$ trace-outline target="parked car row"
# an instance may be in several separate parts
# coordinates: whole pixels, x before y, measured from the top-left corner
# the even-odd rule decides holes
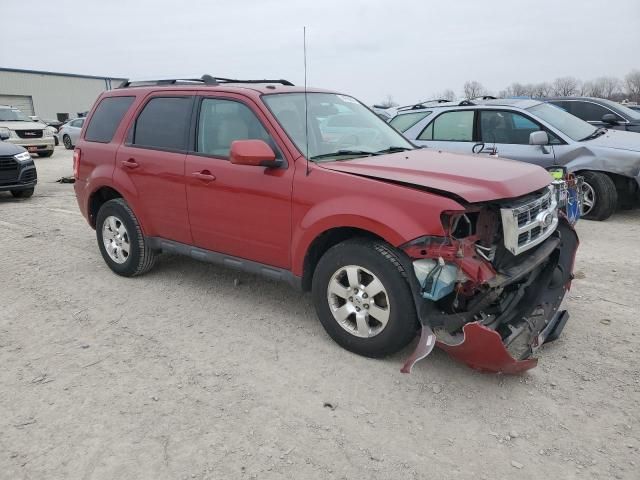
[[[638,202],[640,177],[640,135],[631,132],[640,131],[640,113],[606,100],[586,99],[550,99],[546,101],[526,99],[492,99],[424,104],[398,110],[389,123],[415,144],[458,153],[475,154],[481,156],[497,156],[536,164],[546,168],[556,165],[561,165],[583,177],[583,214],[586,219],[605,220],[620,206],[626,207]],[[578,115],[584,116],[589,122],[579,119]]]
[[[28,152],[37,154],[41,157],[50,157],[54,152],[55,141],[52,127],[46,126],[42,123],[34,121],[19,110],[12,107],[0,105],[0,135],[6,138],[7,142],[24,147]]]

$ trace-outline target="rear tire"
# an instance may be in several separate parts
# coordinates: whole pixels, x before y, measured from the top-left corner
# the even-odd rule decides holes
[[[618,201],[618,194],[613,180],[607,175],[600,172],[586,171],[578,174],[583,177],[587,188],[589,186],[594,196],[593,200],[593,204],[589,211],[583,215],[583,218],[590,220],[602,221],[607,219],[615,212]]]
[[[32,196],[34,192],[34,188],[30,188],[32,189],[18,190],[11,190],[11,194],[16,198],[28,198]]]
[[[119,275],[129,277],[140,275],[151,269],[155,263],[158,254],[150,248],[144,236],[138,220],[129,206],[122,198],[116,198],[108,201],[101,206],[96,217],[96,234],[99,248],[104,260],[112,271]]]
[[[419,325],[406,273],[392,247],[384,242],[365,239],[353,239],[341,243],[328,250],[320,259],[313,275],[312,292],[315,309],[321,323],[333,340],[347,350],[368,357],[383,357],[394,353],[406,346],[415,336]],[[355,311],[357,307],[366,314],[366,328],[361,330]],[[377,289],[373,285],[378,280],[382,289],[380,293],[373,296],[364,296],[364,292],[374,293]],[[347,272],[357,271],[356,282],[352,282]],[[351,313],[345,319],[343,308]],[[332,291],[341,291],[340,295],[334,295]],[[363,303],[369,303],[365,310]],[[378,318],[383,319],[384,323],[379,322]],[[354,289],[351,283],[357,284]],[[365,288],[360,289],[357,283]]]

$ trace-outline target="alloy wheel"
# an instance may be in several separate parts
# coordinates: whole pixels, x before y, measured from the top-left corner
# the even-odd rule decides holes
[[[583,182],[581,186],[582,199],[581,206],[581,216],[584,216],[590,213],[593,208],[594,208],[596,200],[596,196],[594,188],[586,182]]]
[[[131,247],[130,242],[129,235],[125,226],[119,218],[115,216],[109,216],[103,221],[102,232],[102,237],[105,249],[111,260],[119,264],[123,264],[129,257]]]
[[[371,338],[381,333],[387,325],[389,319],[390,309],[388,294],[382,282],[370,271],[362,267],[354,265],[348,265],[340,268],[332,275],[327,288],[327,299],[333,316],[340,326],[353,335],[362,338]]]

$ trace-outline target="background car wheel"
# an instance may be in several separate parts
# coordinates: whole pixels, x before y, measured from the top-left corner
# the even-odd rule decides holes
[[[610,217],[615,211],[618,200],[617,190],[613,181],[608,175],[598,172],[587,171],[579,173],[584,179],[583,187],[583,197],[582,216],[586,219],[601,221]]]
[[[312,292],[315,309],[320,320],[327,333],[343,348],[366,357],[382,357],[393,353],[404,347],[415,337],[418,326],[418,321],[406,274],[391,246],[383,242],[364,239],[356,239],[343,242],[331,248],[321,258],[313,274]]]
[[[68,135],[64,135],[63,138],[63,143],[66,149],[70,150],[74,148],[73,147],[70,137]]]
[[[38,156],[41,157],[50,157],[52,156],[54,152],[52,151],[48,151],[44,152],[38,152]]]
[[[34,188],[30,188],[32,189],[18,190],[11,190],[11,194],[16,198],[28,198],[32,196],[34,192]]]
[[[99,248],[105,261],[112,271],[120,275],[129,277],[143,274],[153,267],[157,256],[156,252],[150,249],[145,239],[138,221],[133,212],[123,199],[117,198],[104,203],[97,214],[96,223],[96,232]]]

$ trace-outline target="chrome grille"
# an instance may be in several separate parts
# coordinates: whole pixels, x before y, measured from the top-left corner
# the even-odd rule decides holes
[[[517,255],[539,244],[551,235],[558,225],[557,201],[553,186],[549,186],[547,190],[537,198],[509,208],[501,208],[501,214],[505,246],[512,254]]]
[[[43,136],[43,130],[39,129],[35,129],[33,130],[15,130],[16,134],[21,138],[25,139],[42,138]]]

